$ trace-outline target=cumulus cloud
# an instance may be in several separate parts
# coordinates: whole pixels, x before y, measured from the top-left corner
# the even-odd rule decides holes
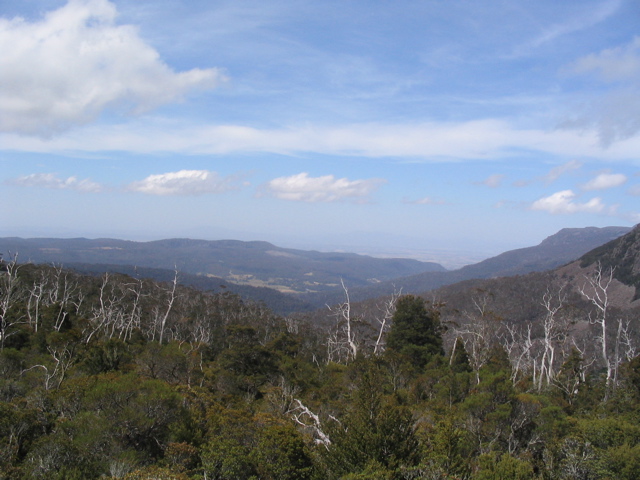
[[[87,192],[96,193],[104,190],[104,186],[87,179],[79,179],[74,176],[66,178],[59,178],[55,173],[35,173],[6,181],[5,183],[9,185],[24,187],[33,187],[53,189],[64,190],[73,190],[83,192]]]
[[[616,187],[626,183],[627,179],[625,175],[621,174],[601,173],[591,180],[582,186],[582,190],[601,190]]]
[[[186,196],[222,193],[236,188],[232,177],[221,177],[215,172],[204,170],[183,170],[176,172],[172,172],[163,174],[151,175],[140,181],[131,183],[127,188],[129,191],[153,195],[170,196],[168,195]]]
[[[498,188],[501,184],[505,176],[501,174],[493,174],[484,180],[480,182],[475,183],[479,185],[484,185],[490,188]]]
[[[20,18],[0,19],[0,131],[47,136],[93,120],[108,107],[116,106],[137,114],[163,104],[177,100],[194,88],[211,88],[224,79],[217,69],[194,69],[183,72],[175,72],[160,59],[158,52],[144,42],[133,26],[116,24],[116,7],[107,0],[71,0],[64,6],[48,13],[40,21],[30,22]]]
[[[603,211],[604,205],[599,197],[594,198],[585,203],[578,203],[574,201],[576,194],[571,190],[565,190],[555,193],[547,197],[540,198],[531,205],[531,210],[546,211],[552,214],[570,214],[583,212],[588,213],[598,213]]]
[[[372,179],[350,180],[346,178],[337,178],[331,175],[316,177],[310,177],[307,172],[295,175],[273,179],[264,186],[263,192],[283,200],[310,202],[332,202],[350,199],[361,199],[365,198],[387,181],[380,179]]]

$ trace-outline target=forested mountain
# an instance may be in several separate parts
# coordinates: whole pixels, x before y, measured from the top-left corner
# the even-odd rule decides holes
[[[551,236],[536,246],[513,250],[454,271],[426,272],[402,278],[397,278],[371,286],[361,287],[351,284],[350,295],[355,300],[363,300],[389,294],[394,291],[400,290],[406,293],[419,294],[446,285],[450,285],[467,280],[503,277],[550,270],[575,260],[589,251],[629,232],[631,229],[627,227],[589,227],[585,228],[566,228]],[[341,300],[342,292],[337,290],[329,293],[299,295],[298,297],[308,303],[318,305],[335,303]]]
[[[266,242],[212,241],[177,239],[148,242],[135,242],[107,239],[36,239],[0,238],[0,252],[17,254],[21,262],[54,263],[86,273],[116,272],[163,281],[169,281],[179,269],[179,283],[203,290],[215,292],[226,290],[250,300],[261,302],[279,314],[308,311],[339,302],[343,295],[342,283],[347,286],[354,301],[378,297],[399,290],[408,293],[418,293],[469,279],[500,277],[550,269],[574,260],[584,253],[629,231],[626,227],[564,229],[543,241],[540,245],[511,251],[455,271],[447,271],[438,264],[404,259],[380,259],[354,254],[309,252],[276,247]]]
[[[174,278],[162,283],[119,274],[87,276],[58,267],[20,264],[7,257],[0,265],[0,477],[8,479],[307,479],[454,479],[639,479],[640,470],[640,358],[636,291],[640,249],[639,226],[632,232],[557,270],[503,278],[467,281],[418,296],[397,294],[357,304],[348,299],[324,312],[324,321],[298,315],[284,318],[228,292],[208,293],[178,285]]]
[[[408,259],[383,259],[348,253],[327,253],[280,248],[266,242],[244,242],[232,240],[211,241],[184,239],[173,239],[145,242],[138,242],[110,239],[88,239],[0,238],[0,252],[18,254],[22,262],[53,263],[70,267],[76,264],[107,264],[178,270],[187,273],[222,278],[225,282],[260,287],[268,287],[284,292],[328,291],[337,287],[342,279],[350,285],[357,286],[369,285],[394,278],[430,271],[445,271],[439,264]]]

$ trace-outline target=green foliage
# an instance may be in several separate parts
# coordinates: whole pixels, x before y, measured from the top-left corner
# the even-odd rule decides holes
[[[425,366],[433,356],[443,354],[439,313],[434,307],[428,308],[422,298],[411,295],[402,296],[397,302],[396,310],[393,316],[391,328],[387,337],[387,350],[399,354],[416,367],[421,368]]]
[[[158,342],[157,318],[167,309],[168,287],[127,277],[83,278],[53,268],[25,267],[12,315],[25,315],[0,350],[0,478],[5,479],[238,479],[463,480],[526,479],[640,479],[640,360],[636,358],[620,366],[615,390],[603,401],[602,384],[576,349],[568,355],[549,387],[539,392],[531,390],[532,380],[523,372],[515,383],[508,356],[495,338],[488,338],[483,367],[472,373],[467,351],[460,340],[445,358],[438,311],[417,296],[401,297],[383,355],[375,357],[364,339],[358,356],[347,365],[323,362],[327,330],[304,322],[280,319],[262,307],[244,302],[234,296],[180,291],[168,317],[162,344]],[[37,313],[27,297],[40,288],[57,301],[42,302]],[[63,300],[64,281],[83,293],[72,301]]]
[[[473,480],[532,480],[536,478],[533,468],[530,463],[516,458],[505,453],[497,458],[494,455],[488,454],[480,456],[479,461],[479,467],[476,473],[472,476]]]
[[[393,397],[384,395],[381,388],[383,381],[381,368],[377,363],[372,362],[366,364],[361,375],[357,380],[357,388],[353,393],[351,407],[347,415],[341,423],[334,423],[330,433],[332,444],[326,456],[329,469],[337,476],[364,472],[371,464],[379,465],[388,470],[394,471],[405,465],[414,465],[418,458],[418,441],[415,433],[414,422],[411,412],[405,407],[397,404]]]

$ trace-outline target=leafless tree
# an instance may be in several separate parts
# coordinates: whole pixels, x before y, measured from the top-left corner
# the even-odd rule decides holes
[[[463,311],[464,321],[463,325],[455,329],[456,338],[459,337],[464,341],[465,348],[470,358],[471,365],[476,374],[476,382],[480,383],[479,371],[486,363],[489,359],[492,346],[499,336],[499,332],[501,325],[499,317],[489,307],[491,296],[488,292],[482,291],[478,291],[472,300],[474,308],[469,311]]]
[[[0,350],[4,349],[5,343],[7,338],[16,333],[14,326],[27,322],[23,315],[12,314],[10,311],[17,301],[21,299],[23,292],[20,286],[20,280],[18,276],[19,266],[16,253],[8,262],[0,258]]]
[[[589,313],[589,320],[592,325],[596,325],[599,330],[597,338],[600,349],[601,360],[606,370],[606,378],[605,382],[607,393],[612,384],[612,380],[615,366],[609,355],[608,334],[607,334],[609,319],[608,315],[610,306],[609,289],[613,280],[613,275],[615,270],[612,266],[606,272],[603,268],[600,262],[599,262],[591,275],[585,277],[586,283],[580,288],[580,292],[595,308],[595,314]]]
[[[166,324],[176,299],[176,292],[178,281],[178,271],[176,267],[174,278],[172,282],[170,290],[168,290],[169,296],[166,310],[159,320],[159,344],[160,342],[162,345]]]
[[[377,318],[379,325],[378,335],[374,347],[374,355],[378,355],[384,351],[384,347],[383,339],[389,327],[390,322],[394,315],[398,298],[401,296],[401,289],[400,291],[396,291],[388,298],[384,300],[382,306],[379,306],[380,314]]]
[[[556,357],[556,349],[561,347],[565,344],[568,337],[568,323],[566,318],[561,316],[560,313],[566,302],[566,294],[561,287],[557,292],[553,292],[548,287],[543,297],[541,303],[545,310],[545,315],[543,323],[542,352],[542,356],[539,363],[539,373],[537,379],[537,389],[540,391],[543,385],[551,385],[556,374],[556,369],[558,361]]]
[[[504,330],[500,335],[501,342],[503,347],[507,353],[512,367],[511,379],[514,385],[523,374],[533,373],[535,383],[536,362],[533,353],[533,349],[535,341],[532,337],[532,324],[527,324],[525,328],[519,328],[514,325],[505,324]]]
[[[331,362],[346,363],[356,357],[358,352],[358,345],[355,337],[354,320],[351,313],[351,304],[348,290],[342,279],[341,283],[345,296],[345,300],[341,303],[334,307],[327,306],[335,320],[335,328],[329,332],[329,336],[327,340],[327,352],[328,356],[327,361]]]

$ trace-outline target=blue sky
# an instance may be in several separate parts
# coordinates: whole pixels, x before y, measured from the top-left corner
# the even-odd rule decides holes
[[[0,236],[114,237],[141,240],[172,237],[257,239],[297,248],[346,249],[367,253],[426,256],[456,252],[480,256],[535,244],[564,227],[632,225],[640,222],[640,6],[635,0],[525,1],[338,1],[70,0],[0,0],[0,193],[3,208]]]

